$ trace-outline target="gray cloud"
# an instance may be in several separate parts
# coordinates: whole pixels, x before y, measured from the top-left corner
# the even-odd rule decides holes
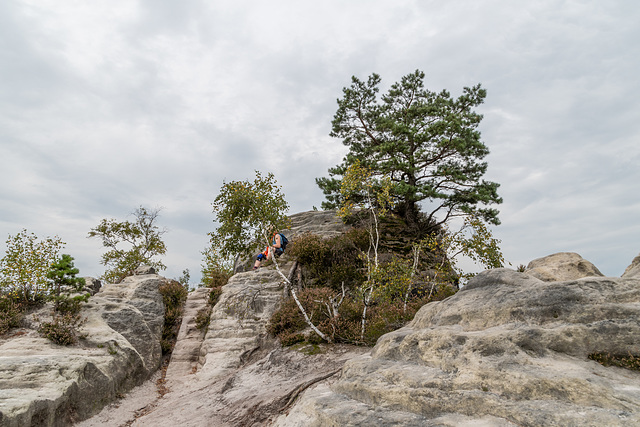
[[[81,4],[46,0],[35,3],[17,1],[0,4],[0,198],[0,235],[14,234],[24,227],[42,236],[60,234],[84,274],[101,274],[99,241],[86,239],[87,232],[103,218],[125,219],[137,206],[164,207],[159,220],[167,229],[169,277],[177,277],[185,267],[197,278],[207,232],[215,228],[210,204],[224,180],[252,179],[254,169],[274,172],[294,212],[321,205],[322,194],[313,181],[346,154],[341,142],[328,137],[337,99],[353,74],[363,79],[375,71],[382,76],[384,88],[417,68],[425,71],[430,90],[448,89],[455,95],[480,81],[489,93],[481,109],[483,138],[490,148],[488,179],[501,183],[501,224],[494,232],[502,240],[506,258],[516,265],[556,251],[576,251],[596,264],[605,274],[619,275],[638,252],[638,183],[640,86],[638,80],[640,7],[629,2],[571,3],[548,0],[525,5],[502,0],[433,2],[341,2],[303,3],[294,1],[214,3],[209,2],[99,1]]]

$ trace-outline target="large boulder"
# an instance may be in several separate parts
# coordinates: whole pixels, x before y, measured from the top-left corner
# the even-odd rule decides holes
[[[103,406],[145,380],[158,368],[161,360],[160,342],[164,318],[164,305],[158,289],[167,280],[157,275],[128,277],[120,284],[105,286],[82,307],[81,316],[86,319],[80,330],[82,337],[78,345],[66,347],[57,345],[39,336],[35,330],[23,329],[16,331],[13,336],[0,339],[0,427],[27,426],[63,426],[88,417],[100,411]]]
[[[566,425],[575,426],[617,426],[640,425],[640,372],[616,367],[605,367],[589,358],[597,354],[639,355],[640,317],[640,278],[612,278],[590,277],[560,282],[544,282],[531,275],[506,269],[497,269],[481,273],[462,290],[450,298],[425,305],[407,327],[382,336],[371,353],[346,362],[341,378],[332,385],[322,384],[307,392],[289,414],[281,416],[274,425],[281,426],[370,425],[455,426],[459,425],[518,426]]]
[[[604,275],[590,262],[584,259],[577,253],[564,252],[554,254],[531,261],[526,268],[526,272],[530,275],[536,277],[541,280],[550,282],[555,281],[574,280],[586,277],[603,277]]]

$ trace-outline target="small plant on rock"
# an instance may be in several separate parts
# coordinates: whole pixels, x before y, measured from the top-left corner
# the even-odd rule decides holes
[[[48,322],[42,322],[38,328],[39,334],[57,344],[66,346],[76,344],[78,340],[78,329],[85,321],[78,314],[68,313],[60,315],[54,315],[52,321]]]
[[[165,313],[163,331],[161,343],[163,355],[171,352],[175,343],[182,316],[184,304],[188,295],[188,290],[181,284],[175,280],[171,280],[159,287],[159,291],[162,296],[165,307]]]
[[[73,258],[67,254],[63,254],[52,266],[47,276],[52,282],[49,298],[54,302],[54,308],[57,312],[78,314],[82,302],[86,302],[89,298],[89,294],[81,295],[77,295],[71,298],[71,294],[76,293],[81,291],[85,284],[85,279],[76,277],[79,271],[78,269],[74,267]]]

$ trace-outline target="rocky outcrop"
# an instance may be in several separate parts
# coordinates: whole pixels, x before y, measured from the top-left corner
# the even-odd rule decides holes
[[[622,275],[623,278],[640,277],[640,255],[638,255],[638,256],[634,258],[631,264],[627,267],[625,271]]]
[[[555,281],[574,280],[586,277],[603,277],[604,275],[590,262],[584,259],[577,253],[564,252],[554,254],[531,261],[526,268],[526,273],[541,280],[550,282]]]
[[[190,319],[198,307],[202,307],[203,294],[190,294],[185,316],[187,326],[183,323],[176,348],[179,353],[173,355],[166,376],[167,393],[152,403],[147,402],[125,421],[136,427],[165,425],[196,426],[210,426],[267,425],[292,403],[298,395],[309,386],[337,374],[345,362],[368,349],[345,346],[312,346],[298,350],[284,349],[266,333],[267,322],[279,304],[284,290],[281,276],[272,268],[263,268],[259,270],[235,274],[222,290],[222,295],[213,309],[210,323],[205,336],[201,336],[198,347],[198,332]],[[99,426],[115,418],[113,413],[103,413],[82,423],[81,427]],[[292,267],[293,263],[284,261],[280,267],[286,275]]]
[[[158,368],[161,358],[160,341],[164,316],[164,305],[158,289],[167,280],[153,274],[126,278],[121,284],[104,286],[82,309],[81,314],[86,320],[81,328],[82,338],[77,346],[62,347],[42,338],[32,329],[15,330],[12,336],[0,340],[0,427],[25,426],[62,426],[91,416],[100,411],[104,405],[145,380]],[[50,307],[42,312],[45,316]]]
[[[141,399],[141,406],[133,413],[116,414],[118,408],[113,408],[82,423],[80,427],[102,426],[106,423],[142,426],[174,425],[187,426],[209,426],[268,425],[308,387],[319,382],[330,380],[340,369],[345,361],[365,352],[366,348],[347,346],[310,346],[294,349],[282,348],[274,338],[267,336],[266,327],[271,316],[279,306],[284,294],[283,278],[271,264],[256,271],[237,272],[222,289],[222,294],[212,311],[209,325],[205,333],[195,328],[195,316],[204,306],[207,290],[196,290],[189,295],[177,343],[166,374],[167,393],[152,403]],[[292,228],[284,232],[293,241],[302,233],[311,232],[324,237],[331,237],[343,232],[346,228],[335,212],[311,211],[292,216]],[[279,266],[284,275],[290,275],[294,263],[286,254],[279,258]],[[123,421],[119,424],[113,422],[119,417]]]
[[[274,425],[281,426],[370,425],[448,426],[467,425],[502,426],[617,426],[640,425],[640,372],[614,367],[605,367],[588,358],[592,354],[640,355],[640,278],[617,278],[589,277],[558,282],[542,281],[531,275],[506,269],[497,269],[481,273],[460,292],[444,301],[426,304],[406,327],[382,337],[371,352],[346,363],[339,380],[332,385],[323,384],[307,392],[287,416],[281,416]]]

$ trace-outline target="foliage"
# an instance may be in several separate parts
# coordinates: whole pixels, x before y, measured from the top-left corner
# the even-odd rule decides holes
[[[479,218],[472,216],[468,216],[459,230],[452,233],[445,224],[440,234],[434,234],[425,241],[427,247],[434,252],[440,250],[446,254],[441,263],[435,266],[436,274],[434,281],[447,282],[454,282],[457,276],[464,281],[473,277],[476,273],[464,273],[459,266],[460,256],[464,256],[477,264],[489,269],[503,267],[505,262],[499,246],[501,240],[495,239],[485,223]]]
[[[38,329],[39,334],[57,344],[66,346],[76,344],[78,340],[78,328],[84,321],[78,314],[70,313],[66,313],[61,315],[54,315],[52,321],[48,322],[42,322]]]
[[[345,299],[338,309],[338,316],[334,316],[328,309],[325,302],[335,295],[335,290],[324,288],[311,288],[300,291],[298,295],[301,302],[313,321],[321,331],[335,342],[362,345],[374,345],[380,336],[403,326],[412,319],[419,308],[429,302],[443,299],[451,295],[453,291],[451,287],[442,287],[430,297],[422,296],[411,300],[405,311],[401,304],[387,300],[374,301],[369,308],[367,327],[363,337],[361,327],[361,317],[364,306],[364,300],[353,295]],[[282,345],[292,345],[305,340],[309,342],[317,342],[317,334],[304,334],[307,325],[293,298],[284,301],[279,310],[274,313],[267,327],[268,332],[279,339]]]
[[[201,252],[204,258],[201,271],[202,275],[201,280],[201,286],[212,288],[220,288],[226,284],[233,273],[233,264],[231,260],[222,256],[217,248],[220,245],[216,245],[212,239],[210,246]]]
[[[64,253],[51,267],[50,271],[47,273],[47,277],[52,281],[50,296],[54,303],[54,307],[56,311],[74,311],[77,313],[80,309],[80,302],[86,301],[89,297],[69,298],[69,294],[81,291],[85,284],[85,278],[74,277],[80,272],[74,265],[72,256]]]
[[[614,366],[623,368],[631,370],[640,371],[640,355],[634,355],[630,353],[627,355],[612,355],[608,353],[600,352],[596,353],[588,354],[588,358],[597,362],[605,366]]]
[[[20,326],[23,315],[23,308],[20,302],[16,301],[15,294],[4,293],[0,291],[0,336],[8,332],[12,328]]]
[[[343,234],[330,238],[324,239],[308,232],[297,237],[295,243],[288,249],[289,255],[298,261],[303,266],[303,270],[310,280],[304,282],[308,287],[317,284],[321,286],[327,286],[337,291],[341,289],[343,283],[348,289],[358,285],[365,280],[365,265],[360,255],[368,246],[368,234],[365,229],[355,228]]]
[[[365,83],[354,76],[350,87],[343,89],[343,97],[338,100],[338,108],[333,119],[331,136],[340,138],[350,150],[341,164],[328,170],[330,177],[315,180],[327,198],[322,208],[336,208],[344,204],[341,181],[338,177],[343,176],[351,165],[360,162],[376,176],[389,177],[393,184],[393,191],[400,203],[397,207],[403,210],[409,224],[416,225],[419,202],[426,199],[432,203],[427,221],[442,224],[457,216],[476,215],[490,223],[499,224],[497,209],[479,207],[502,202],[497,193],[498,183],[482,180],[488,164],[481,161],[489,153],[477,129],[483,117],[472,110],[484,102],[487,92],[478,85],[463,90],[463,95],[454,100],[446,89],[439,93],[424,89],[424,73],[417,70],[392,85],[387,94],[377,99],[381,80],[378,74],[372,74]]]
[[[165,309],[164,323],[161,344],[163,354],[170,353],[175,343],[182,316],[183,310],[188,294],[188,289],[175,280],[171,280],[159,287],[159,291],[163,298]]]
[[[13,293],[18,301],[32,304],[44,300],[50,289],[51,283],[47,276],[48,272],[58,256],[59,251],[65,244],[56,236],[52,238],[48,237],[40,241],[34,233],[29,233],[24,229],[15,236],[9,236],[6,242],[6,254],[0,261],[0,289],[7,293]]]
[[[366,253],[362,252],[361,257],[366,261],[367,277],[361,288],[363,307],[361,318],[361,333],[360,340],[363,341],[367,322],[367,312],[375,293],[380,293],[379,270],[380,266],[379,259],[380,235],[380,218],[386,215],[388,207],[392,204],[391,183],[387,176],[379,180],[375,179],[370,169],[361,165],[359,160],[355,160],[346,170],[340,187],[341,203],[339,214],[342,218],[350,216],[355,209],[362,209],[370,219],[367,228],[369,235],[369,247]]]
[[[118,222],[114,219],[103,219],[99,225],[89,231],[88,236],[101,238],[104,247],[108,248],[107,252],[102,255],[101,263],[108,267],[101,279],[108,283],[119,283],[126,277],[132,275],[136,268],[144,264],[151,266],[158,270],[162,270],[167,267],[160,261],[155,261],[153,257],[166,254],[166,247],[161,237],[167,231],[159,229],[156,223],[160,210],[156,209],[150,210],[141,206],[132,213],[135,217],[134,222],[128,221]],[[127,251],[122,245],[130,247]]]
[[[184,269],[181,276],[175,280],[179,282],[179,283],[187,289],[189,289],[190,274],[189,269]]]
[[[219,253],[225,258],[233,257],[239,254],[249,256],[260,242],[267,245],[271,244],[269,238],[272,233],[289,227],[289,220],[285,214],[289,207],[280,188],[277,184],[274,175],[270,172],[265,178],[256,170],[256,176],[253,182],[246,181],[232,181],[223,185],[219,194],[213,202],[213,211],[220,226],[215,232],[210,233],[212,244],[219,248]]]
[[[55,312],[62,313],[68,313],[77,314],[80,312],[82,305],[80,304],[88,302],[90,296],[87,292],[87,294],[70,297],[66,295],[62,295],[54,299],[54,308]]]
[[[197,329],[201,330],[205,329],[210,325],[211,306],[207,306],[200,309],[197,313],[195,319],[195,324]]]

